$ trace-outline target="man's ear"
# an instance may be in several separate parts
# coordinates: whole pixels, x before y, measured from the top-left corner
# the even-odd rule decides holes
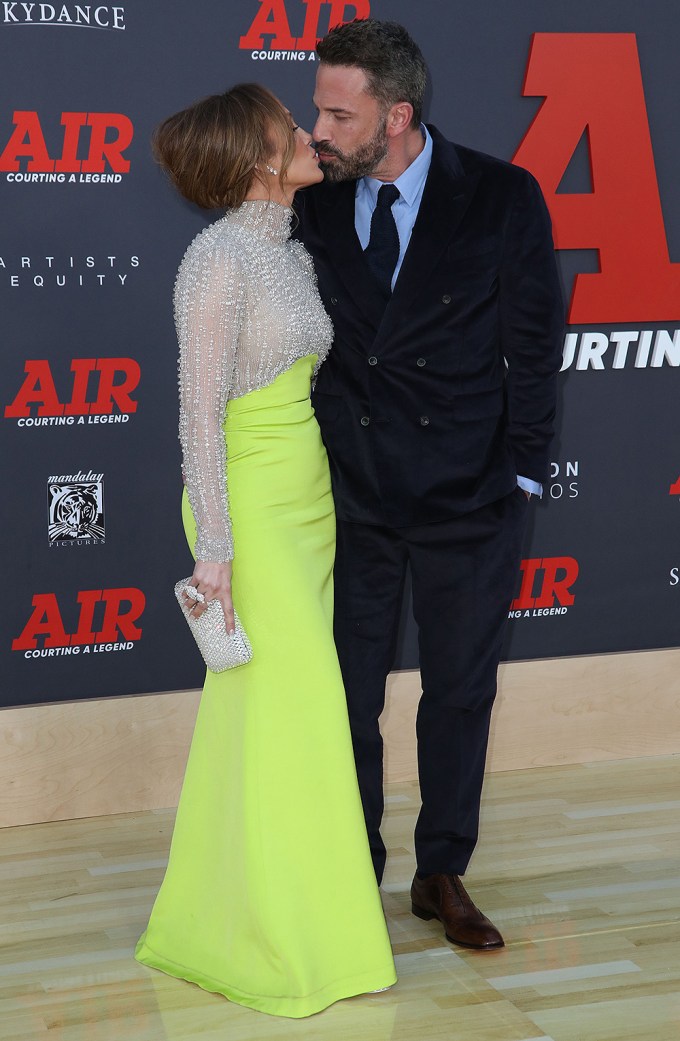
[[[413,106],[407,102],[399,102],[392,106],[389,111],[387,117],[387,134],[391,137],[396,137],[404,133],[411,125],[413,114]]]

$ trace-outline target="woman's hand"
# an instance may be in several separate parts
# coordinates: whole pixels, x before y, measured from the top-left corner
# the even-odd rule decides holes
[[[195,601],[185,591],[183,595],[193,617],[199,617],[206,609],[208,602],[217,599],[222,604],[228,633],[233,633],[235,628],[233,603],[231,594],[232,562],[219,563],[200,561],[196,562],[190,583],[205,597],[205,603]]]

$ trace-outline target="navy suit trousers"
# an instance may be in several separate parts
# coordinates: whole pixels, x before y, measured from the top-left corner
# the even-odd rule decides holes
[[[429,524],[397,528],[339,521],[335,573],[335,637],[345,685],[359,782],[376,875],[380,883],[387,854],[380,832],[383,809],[383,767],[379,717],[384,706],[386,677],[393,665],[406,570],[411,568],[414,614],[418,629],[422,692],[417,715],[418,765],[422,804],[415,831],[416,860],[419,872],[464,874],[475,845],[491,712],[496,692],[496,676],[508,612],[517,582],[528,504],[525,494],[519,487],[505,497],[457,518]]]

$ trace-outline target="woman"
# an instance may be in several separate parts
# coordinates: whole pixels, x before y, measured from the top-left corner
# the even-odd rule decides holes
[[[384,988],[395,982],[393,961],[368,848],[353,759],[343,688],[332,637],[332,580],[334,520],[327,461],[310,403],[310,383],[331,346],[332,328],[318,296],[312,264],[302,245],[289,239],[294,191],[323,178],[310,139],[272,94],[258,85],[241,85],[169,118],[155,134],[155,152],[182,194],[206,208],[227,207],[226,215],[203,231],[190,246],[180,267],[175,290],[175,310],[180,350],[180,428],[186,486],[183,508],[185,529],[196,559],[192,583],[207,600],[220,599],[231,630],[234,602],[253,647],[252,662],[230,672],[207,675],[178,810],[167,873],[135,956],[141,961],[260,1011],[294,1017],[311,1015],[343,997]]]

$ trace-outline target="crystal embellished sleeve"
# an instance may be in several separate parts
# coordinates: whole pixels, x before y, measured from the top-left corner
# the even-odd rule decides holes
[[[175,288],[175,318],[180,350],[179,363],[180,418],[179,434],[183,455],[183,467],[188,497],[197,527],[196,560],[219,562],[231,560],[234,554],[227,489],[227,450],[222,427],[233,376],[237,348],[244,314],[245,282],[237,258],[220,244],[202,244],[200,235],[188,250],[179,271]]]

